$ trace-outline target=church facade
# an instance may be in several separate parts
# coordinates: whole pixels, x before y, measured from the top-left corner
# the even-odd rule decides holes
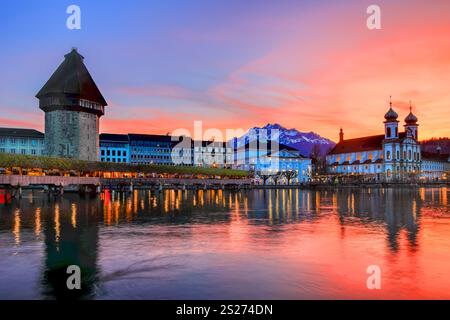
[[[421,152],[419,140],[418,121],[416,116],[412,113],[412,109],[404,121],[404,130],[400,133],[398,115],[390,102],[390,107],[384,118],[384,134],[345,140],[343,130],[341,129],[339,142],[331,151],[326,158],[328,173],[332,175],[361,175],[368,179],[380,181],[391,181],[406,180],[410,178],[417,177],[421,170]]]

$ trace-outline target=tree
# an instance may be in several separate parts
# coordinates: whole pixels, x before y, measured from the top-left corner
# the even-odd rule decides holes
[[[277,173],[272,175],[272,179],[273,179],[276,185],[278,185],[278,183],[279,179],[283,177],[283,175],[284,177],[283,172],[277,172]]]
[[[263,171],[258,171],[257,174],[257,176],[261,178],[263,181],[263,185],[266,185],[267,180],[272,177],[272,175],[267,173],[261,172]]]
[[[321,147],[319,144],[315,143],[312,147],[310,154],[311,159],[315,160],[320,158],[322,156],[322,152]]]
[[[333,146],[329,146],[326,150],[322,150],[322,146],[318,144],[314,144],[311,151],[310,156],[312,160],[313,166],[313,171],[318,174],[326,174],[327,169],[326,162],[326,156],[329,152]]]
[[[289,170],[290,171],[286,171],[283,173],[285,178],[287,179],[288,183],[289,186],[291,184],[291,180],[296,178],[298,176],[298,172],[297,171]]]

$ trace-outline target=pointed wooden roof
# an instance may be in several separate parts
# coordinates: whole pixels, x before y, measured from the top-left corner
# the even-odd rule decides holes
[[[36,96],[39,99],[48,96],[63,94],[71,95],[79,99],[89,100],[89,101],[98,103],[103,106],[108,105],[92,78],[83,61],[84,57],[77,52],[77,49],[72,49],[72,51],[65,55],[65,59],[53,74]]]

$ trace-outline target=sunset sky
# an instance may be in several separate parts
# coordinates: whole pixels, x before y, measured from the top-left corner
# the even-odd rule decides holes
[[[276,123],[303,131],[313,131],[336,142],[339,128],[343,127],[347,138],[383,133],[383,116],[388,108],[390,94],[402,121],[407,114],[410,100],[419,119],[421,138],[450,136],[450,0],[425,1],[405,0],[306,1],[204,0],[180,1],[62,0],[18,1],[3,3],[0,12],[0,127],[30,127],[43,130],[44,119],[35,96],[72,47],[77,47],[93,77],[109,104],[106,115],[102,119],[100,132],[123,133],[167,133],[179,128],[192,129],[194,120],[202,120],[205,128],[237,129]],[[82,14],[82,30],[66,29],[66,8],[72,4],[80,5]],[[381,7],[382,30],[367,30],[367,7],[374,3]]]

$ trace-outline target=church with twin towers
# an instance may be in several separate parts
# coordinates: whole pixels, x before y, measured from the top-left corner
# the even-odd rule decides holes
[[[389,109],[384,117],[384,134],[357,138],[353,139],[344,139],[344,132],[341,128],[339,141],[327,157],[327,165],[329,174],[342,175],[362,175],[378,180],[401,180],[416,176],[421,172],[421,150],[419,140],[419,129],[418,118],[413,114],[411,106],[409,113],[404,120],[404,130],[400,132],[399,123],[399,116],[390,101]]]

